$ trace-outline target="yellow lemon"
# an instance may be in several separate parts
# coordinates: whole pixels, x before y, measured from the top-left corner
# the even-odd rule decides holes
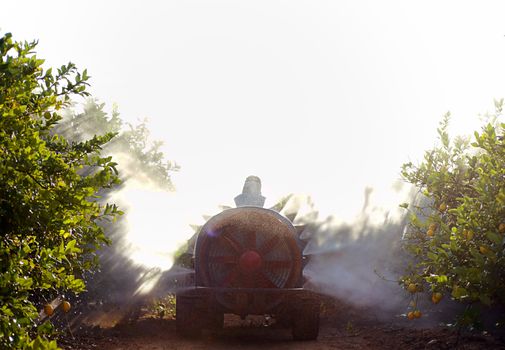
[[[44,311],[46,315],[51,316],[53,315],[54,311],[54,309],[51,304],[46,304],[44,307]]]
[[[71,308],[71,306],[70,302],[66,301],[63,301],[62,304],[62,308],[64,312],[69,312]]]
[[[413,293],[415,293],[417,289],[416,285],[414,283],[410,283],[407,288],[408,292]]]
[[[438,304],[441,300],[443,296],[442,295],[441,293],[437,292],[432,294],[432,301],[434,304]]]

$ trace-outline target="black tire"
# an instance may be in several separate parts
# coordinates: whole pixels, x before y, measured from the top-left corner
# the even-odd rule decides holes
[[[211,330],[219,330],[223,328],[224,326],[224,315],[222,312],[214,311],[209,311],[211,312],[207,315],[208,327]]]
[[[292,335],[294,340],[303,341],[313,340],[317,339],[319,331],[320,309],[320,303],[317,301],[302,301],[297,307],[293,314],[292,323]]]
[[[275,315],[276,323],[279,327],[284,328],[292,328],[293,315],[292,314],[289,310],[282,310],[284,311]]]
[[[197,337],[201,335],[203,313],[198,310],[196,304],[198,300],[194,298],[190,298],[182,296],[176,296],[176,331],[177,335],[184,337]]]

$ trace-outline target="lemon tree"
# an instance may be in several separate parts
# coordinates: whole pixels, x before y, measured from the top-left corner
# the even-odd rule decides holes
[[[400,282],[410,292],[427,292],[433,303],[437,304],[445,297],[473,306],[477,304],[491,306],[505,303],[505,259],[504,254],[505,232],[505,156],[504,123],[500,122],[503,100],[495,101],[496,113],[492,115],[480,131],[475,132],[472,139],[459,137],[452,140],[448,134],[449,113],[444,117],[438,130],[440,145],[426,152],[423,161],[417,165],[409,163],[403,165],[402,175],[405,180],[419,188],[420,198],[415,204],[401,205],[409,211],[409,222],[404,238],[404,247],[413,258]],[[476,321],[463,314],[459,321],[470,323]]]
[[[10,34],[0,36],[0,265],[0,349],[28,349],[57,348],[56,342],[45,335],[51,327],[47,323],[41,325],[38,319],[38,310],[44,309],[44,296],[59,295],[63,291],[81,292],[86,288],[81,276],[95,264],[95,249],[107,241],[99,221],[113,218],[120,213],[116,205],[98,202],[97,194],[105,188],[110,188],[119,183],[115,163],[112,158],[101,156],[101,148],[116,135],[110,133],[77,142],[70,142],[60,135],[53,133],[54,126],[61,120],[61,111],[68,106],[74,97],[87,95],[86,89],[88,77],[86,70],[80,73],[71,62],[55,70],[43,68],[43,61],[33,53],[37,42],[15,42]]]

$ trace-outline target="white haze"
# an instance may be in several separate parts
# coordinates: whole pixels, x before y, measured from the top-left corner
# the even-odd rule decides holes
[[[409,302],[408,297],[395,282],[402,271],[400,267],[404,262],[399,245],[405,225],[405,210],[398,207],[399,203],[412,201],[416,191],[410,186],[397,181],[382,193],[370,187],[364,189],[361,198],[361,210],[354,218],[345,221],[336,215],[319,217],[316,203],[306,196],[293,196],[281,212],[286,214],[297,213],[293,223],[306,226],[301,236],[307,243],[303,253],[309,257],[309,262],[304,271],[304,275],[307,279],[306,287],[338,298],[345,302],[356,306],[373,307],[378,313],[399,314],[405,311]]]

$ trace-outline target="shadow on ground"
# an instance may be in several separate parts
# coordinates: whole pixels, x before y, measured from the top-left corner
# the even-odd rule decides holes
[[[137,318],[126,319],[112,327],[106,328],[87,326],[72,334],[65,334],[60,344],[65,349],[102,349],[121,350],[148,349],[152,350],[177,349],[187,350],[192,349],[287,349],[293,350],[340,349],[376,349],[380,350],[403,349],[463,349],[467,350],[496,349],[505,349],[505,339],[475,333],[458,335],[455,330],[443,327],[429,328],[418,328],[415,324],[403,322],[401,317],[397,322],[384,323],[378,320],[369,309],[360,309],[349,307],[336,301],[332,303],[324,302],[323,306],[320,333],[318,341],[300,342],[292,341],[290,330],[278,328],[274,323],[265,322],[264,318],[249,318],[243,321],[232,315],[226,315],[224,329],[214,332],[204,331],[201,337],[192,339],[177,337],[175,329],[175,320],[168,318],[156,318],[152,315],[144,313]]]

